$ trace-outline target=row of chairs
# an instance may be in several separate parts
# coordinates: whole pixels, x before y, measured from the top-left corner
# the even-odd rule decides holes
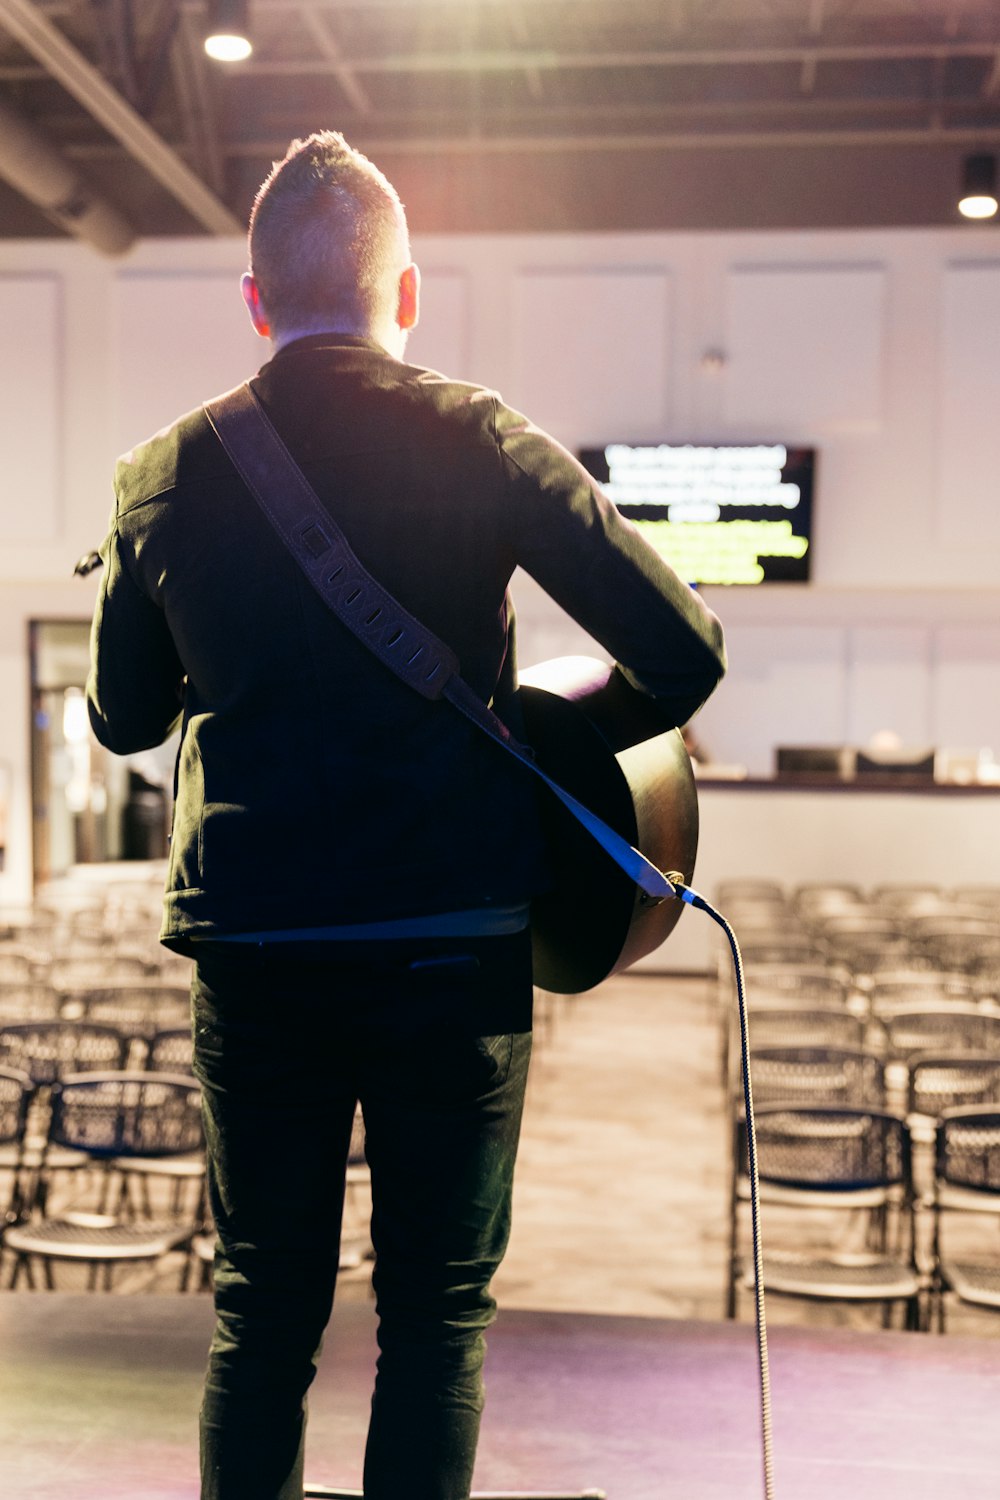
[[[155,1032],[188,1025],[190,1010],[189,985],[169,984],[147,980],[113,983],[106,980],[63,989],[37,982],[20,983],[0,981],[0,1024],[70,1020],[81,1020],[112,1025],[136,1037],[149,1036]]]
[[[92,890],[56,890],[26,908],[0,907],[0,1024],[73,1018],[113,1026],[135,1037],[147,1038],[165,1029],[180,1029],[188,1024],[191,964],[188,958],[168,952],[157,943],[163,889],[156,871],[141,876],[96,882]]]
[[[110,983],[140,982],[149,980],[164,983],[184,983],[190,974],[190,961],[182,956],[168,953],[165,949],[157,952],[152,936],[157,930],[152,923],[141,949],[124,947],[110,936],[103,945],[98,944],[81,952],[55,937],[51,937],[52,947],[30,946],[16,942],[0,942],[0,982],[25,984],[35,982],[60,990]]]
[[[8,1187],[2,1243],[7,1284],[34,1283],[34,1267],[42,1266],[45,1286],[54,1286],[53,1264],[80,1262],[90,1266],[90,1285],[111,1286],[115,1266],[155,1267],[178,1250],[186,1273],[196,1239],[206,1231],[204,1152],[198,1084],[192,1075],[189,1009],[190,963],[157,947],[161,890],[155,877],[102,883],[91,892],[55,892],[23,909],[0,909],[0,1160]]]
[[[747,966],[745,970],[748,1025],[752,1047],[828,1046],[868,1051],[894,1069],[895,1077],[917,1055],[968,1052],[1000,1056],[1000,1006],[990,997],[981,998],[957,981],[952,985],[949,975],[895,974],[861,996],[828,971],[793,965]],[[720,985],[718,998],[721,1071],[725,1085],[731,1089],[739,1058],[739,1011],[730,986]]]
[[[195,1078],[179,1073],[115,1070],[70,1074],[47,1084],[35,1085],[28,1073],[4,1065],[0,1069],[0,1165],[9,1180],[0,1248],[11,1262],[7,1285],[16,1288],[22,1276],[34,1287],[34,1265],[42,1264],[45,1287],[54,1288],[53,1265],[62,1261],[88,1265],[93,1288],[103,1272],[103,1284],[110,1290],[114,1266],[154,1266],[176,1250],[193,1257],[196,1238],[206,1232],[204,1152],[199,1091]],[[44,1115],[44,1135],[35,1134]]]
[[[163,948],[157,941],[162,907],[162,870],[155,866],[136,875],[96,881],[91,889],[79,886],[63,890],[54,886],[26,907],[0,906],[0,982],[14,981],[47,983],[58,989],[135,980],[157,980],[164,983],[186,984],[189,975],[190,961]]]
[[[856,1104],[898,1108],[910,1122],[936,1121],[945,1110],[962,1106],[1000,1103],[1000,1047],[991,1053],[972,1050],[941,1053],[917,1052],[904,1060],[890,1059],[862,1048],[823,1045],[812,1042],[798,1045],[753,1045],[749,1054],[753,1096],[758,1104]]]
[[[900,1115],[868,1106],[774,1104],[756,1110],[757,1165],[764,1227],[763,1284],[766,1294],[818,1302],[881,1306],[887,1327],[894,1309],[901,1306],[906,1329],[945,1331],[947,1304],[952,1298],[980,1309],[1000,1310],[1000,1249],[995,1238],[1000,1215],[1000,1104],[946,1110],[933,1127],[933,1172],[925,1184],[914,1171],[915,1145],[910,1123]],[[740,1293],[753,1286],[753,1261],[748,1249],[749,1156],[745,1118],[739,1114],[734,1124],[727,1316],[738,1316]],[[918,1227],[929,1217],[930,1233],[918,1233]],[[989,1235],[977,1233],[989,1220]]]
[[[88,1265],[90,1286],[111,1288],[114,1269],[125,1264],[148,1281],[165,1273],[164,1261],[180,1270],[180,1288],[207,1286],[215,1238],[208,1216],[199,1087],[192,1073],[192,1039],[189,1025],[140,1038],[84,1019],[0,1025],[0,1248],[9,1264],[0,1277],[8,1286],[35,1285],[35,1266],[42,1266],[45,1287],[55,1287],[53,1268],[61,1262]],[[364,1269],[370,1262],[368,1170],[364,1150],[364,1121],[357,1111],[347,1171],[348,1200],[341,1259],[343,1270]]]
[[[90,1286],[112,1287],[112,1273],[119,1264],[161,1271],[165,1256],[181,1268],[181,1288],[207,1285],[215,1235],[207,1217],[198,1084],[191,1074],[190,961],[157,946],[163,878],[154,870],[148,879],[102,882],[87,898],[74,889],[21,908],[0,908],[0,1193],[0,1246],[5,1284],[34,1283],[34,1267],[42,1266],[44,1286],[54,1286],[53,1265],[83,1261],[91,1267]],[[370,1267],[369,1196],[363,1117],[357,1111],[347,1170],[348,1199],[341,1253],[342,1271]]]
[[[165,1028],[141,1035],[100,1021],[55,1018],[28,1022],[0,1023],[0,1064],[26,1073],[36,1088],[48,1087],[69,1074],[97,1070],[141,1069],[154,1072],[191,1073],[192,1043],[190,1027]]]
[[[996,916],[1000,911],[1000,883],[974,883],[952,886],[926,882],[893,882],[864,887],[857,883],[835,880],[808,881],[789,886],[774,880],[755,877],[729,878],[717,884],[714,894],[724,904],[753,903],[807,911],[862,903],[876,910],[891,911],[919,911],[935,907],[942,910],[971,909]]]
[[[841,967],[862,986],[869,975],[889,967],[957,972],[1000,995],[1000,887],[964,887],[949,891],[925,886],[882,887],[866,893],[857,886],[837,883],[802,886],[789,890],[767,881],[728,881],[715,890],[715,902],[738,933],[746,962],[810,964]]]
[[[946,1301],[951,1295],[983,1307],[1000,1308],[1000,1246],[976,1244],[970,1228],[1000,1214],[1000,888],[883,887],[866,893],[853,886],[820,884],[787,890],[768,882],[734,882],[714,895],[740,937],[745,966],[750,1062],[764,1218],[764,1282],[767,1293],[818,1302],[880,1304],[886,1321],[901,1303],[907,1328],[944,1327]],[[733,978],[720,962],[718,990],[724,1072],[731,1122],[730,1264],[725,1310],[732,1317],[753,1275],[747,1250],[748,1152]]]

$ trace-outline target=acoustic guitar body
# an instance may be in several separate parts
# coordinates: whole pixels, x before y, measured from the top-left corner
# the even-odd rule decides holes
[[[697,793],[691,766],[679,729],[664,730],[656,703],[631,689],[622,675],[596,659],[561,658],[520,673],[519,697],[528,740],[542,769],[664,872],[678,871],[688,884],[693,876],[698,837]],[[531,904],[535,984],[555,993],[582,993],[656,949],[672,932],[684,908],[678,899],[652,903],[553,794],[542,788],[540,804],[554,883]]]

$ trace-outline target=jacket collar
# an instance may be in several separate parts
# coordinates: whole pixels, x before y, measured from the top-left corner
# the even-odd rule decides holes
[[[284,345],[274,353],[271,360],[280,360],[289,355],[315,350],[343,348],[362,348],[389,357],[383,346],[372,338],[345,333],[330,331],[300,337]]]

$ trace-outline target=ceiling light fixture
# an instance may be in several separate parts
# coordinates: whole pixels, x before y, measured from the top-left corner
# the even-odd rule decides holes
[[[237,62],[247,59],[253,50],[248,27],[248,0],[209,0],[207,22],[204,40],[204,49],[209,57],[218,62]]]
[[[992,153],[968,155],[963,162],[962,191],[958,205],[959,211],[964,217],[972,219],[985,219],[994,217],[998,211],[996,158]]]

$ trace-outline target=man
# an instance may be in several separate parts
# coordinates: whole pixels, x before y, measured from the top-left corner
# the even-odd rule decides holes
[[[100,742],[123,754],[163,741],[180,715],[182,730],[162,940],[196,956],[193,1000],[196,1070],[203,1085],[211,1202],[219,1237],[215,1271],[216,1323],[202,1409],[202,1500],[290,1500],[301,1496],[305,1398],[334,1295],[346,1154],[357,1100],[363,1105],[372,1188],[379,1356],[363,1479],[367,1500],[463,1500],[469,1493],[482,1405],[483,1332],[495,1312],[489,1284],[508,1240],[512,1178],[530,1046],[532,992],[527,903],[547,880],[532,777],[445,702],[427,702],[384,668],[323,605],[254,502],[199,409],[121,460],[93,639],[91,719]],[[408,333],[418,319],[419,280],[398,195],[377,169],[333,132],[295,142],[258,192],[243,295],[255,327],[274,349],[253,384],[261,403],[364,565],[459,656],[463,677],[517,729],[510,574],[522,564],[680,724],[699,708],[725,669],[717,619],[649,549],[563,448],[487,392],[402,363]]]

